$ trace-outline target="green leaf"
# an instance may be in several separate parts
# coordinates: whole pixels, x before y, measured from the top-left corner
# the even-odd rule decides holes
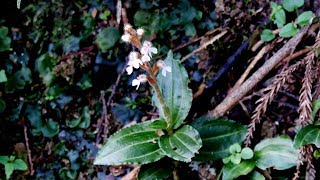
[[[79,125],[79,127],[85,129],[89,127],[91,122],[91,116],[89,112],[89,108],[90,107],[86,106],[82,109],[81,121]]]
[[[308,125],[304,127],[296,134],[294,141],[294,146],[295,148],[299,148],[305,145],[310,144],[315,144],[319,149],[320,147],[320,128],[314,125]]]
[[[162,150],[167,156],[179,161],[190,162],[191,160],[202,146],[202,142],[199,133],[192,127],[188,125],[184,125],[183,127],[177,130],[174,134],[170,135],[161,136],[160,138],[159,145]]]
[[[272,9],[272,11],[270,15],[270,20],[275,20],[275,16],[276,12],[282,9],[282,7],[278,5],[274,2],[270,2],[270,5]]]
[[[229,147],[229,150],[230,154],[234,154],[242,152],[241,151],[241,146],[237,143],[234,144]]]
[[[44,137],[48,137],[50,138],[58,134],[60,130],[60,128],[59,123],[54,121],[50,118],[41,128],[41,132],[42,132]]]
[[[302,6],[303,6],[304,2],[304,0],[283,0],[282,2],[283,8],[289,12],[292,12]]]
[[[197,32],[196,31],[195,26],[191,23],[189,23],[184,26],[185,31],[185,35],[188,36],[195,36]]]
[[[320,157],[320,150],[318,149],[319,150],[315,150],[313,154],[313,155],[317,161]]]
[[[4,70],[0,70],[0,83],[5,82],[7,82],[7,78],[6,74]]]
[[[179,127],[187,116],[189,112],[191,105],[193,96],[192,95],[192,91],[188,87],[189,80],[187,72],[178,60],[174,60],[173,57],[172,51],[169,51],[167,58],[163,61],[167,64],[166,65],[172,67],[172,72],[168,72],[166,76],[163,76],[161,72],[157,76],[158,83],[164,99],[166,105],[169,109],[172,126],[175,129]],[[153,101],[154,100],[155,104],[159,109],[161,119],[165,117],[162,109],[154,93]]]
[[[6,177],[8,180],[11,176],[14,170],[14,164],[12,163],[6,163],[5,166],[5,171]]]
[[[203,161],[217,160],[225,157],[229,155],[229,147],[234,144],[237,143],[241,144],[245,137],[246,131],[246,126],[240,124],[233,121],[222,118],[203,117],[197,119],[193,121],[191,125],[200,133],[201,138],[203,142],[203,146],[200,150],[198,155],[193,159]]]
[[[237,153],[238,154],[234,154],[230,156],[230,159],[233,164],[239,164],[241,161],[241,154]]]
[[[320,108],[320,100],[318,99],[319,100],[315,100],[312,105],[312,119],[314,119],[316,115]]]
[[[228,157],[222,159],[222,160],[224,164],[228,164],[230,162],[231,158],[230,156]]]
[[[147,25],[150,21],[152,14],[149,13],[145,11],[137,11],[134,16],[134,23],[136,26],[140,26]]]
[[[283,27],[284,24],[286,24],[286,15],[284,10],[282,9],[278,10],[275,14],[275,20],[277,20],[277,25],[279,28]]]
[[[112,13],[108,10],[105,10],[104,12],[99,15],[99,18],[103,20],[107,20],[108,16]]]
[[[287,38],[290,37],[295,36],[299,31],[295,24],[291,23],[286,24],[284,27],[281,28],[279,35],[281,37]]]
[[[0,156],[0,164],[6,165],[4,164],[8,163],[9,159],[9,157],[7,156]]]
[[[107,50],[111,48],[117,43],[120,38],[120,33],[118,29],[113,27],[108,27],[103,29],[99,32],[99,33],[96,38],[96,41],[97,45],[101,51],[102,52],[104,53],[108,51]]]
[[[156,161],[160,159],[165,156],[162,152],[158,145],[159,135],[157,133],[158,130],[165,129],[166,127],[165,123],[161,123],[165,125],[160,128],[153,128],[154,124],[158,125],[155,127],[159,127],[158,119],[157,121],[149,121],[137,124],[123,129],[112,135],[103,146],[100,150],[94,162],[95,165],[110,165],[133,164],[145,164]]]
[[[241,152],[241,158],[244,159],[251,159],[252,158],[254,154],[252,150],[250,148],[246,147],[247,148],[243,148]]]
[[[222,168],[223,174],[222,179],[225,180],[231,180],[236,178],[242,175],[246,175],[251,172],[254,168],[255,166],[255,162],[252,160],[245,160],[247,161],[243,161],[239,164],[227,163],[229,164],[224,165],[223,170]]]
[[[6,108],[6,102],[4,100],[0,99],[0,113],[2,113]]]
[[[33,127],[36,128],[41,128],[42,124],[41,118],[42,114],[41,113],[41,109],[40,105],[27,105],[25,112],[27,118],[30,122]]]
[[[138,174],[138,180],[163,180],[168,179],[171,175],[172,174],[171,169],[170,169],[167,167],[158,167],[154,166],[150,167],[145,167],[147,166],[143,165],[140,170]]]
[[[49,53],[45,53],[36,59],[35,67],[36,71],[38,71],[40,75],[40,77],[44,80],[42,80],[45,85],[48,86],[50,85],[54,78],[53,72],[52,72],[56,64],[57,60],[57,59],[50,54]]]
[[[78,126],[81,121],[81,118],[77,117],[79,118],[73,117],[71,119],[67,119],[66,122],[66,126],[72,128],[74,128]]]
[[[275,37],[275,33],[274,35],[270,29],[266,29],[264,30],[263,30],[261,35],[260,36],[261,40],[265,42],[268,42],[274,39]]]
[[[73,35],[72,35],[67,38],[63,40],[63,52],[65,53],[78,51],[80,47],[80,38]]]
[[[17,159],[13,162],[14,166],[14,169],[19,170],[20,170],[24,171],[28,169],[27,164],[21,159]]]
[[[305,12],[304,12],[298,16],[297,20],[297,24],[298,24],[302,27],[308,25],[311,18],[312,18],[313,14],[313,12],[311,11],[307,11]]]
[[[8,34],[8,28],[6,27],[1,26],[0,29],[0,52],[1,52],[5,51],[10,50],[11,38],[7,36]]]
[[[255,172],[251,173],[250,180],[265,180],[265,178],[262,174],[257,171],[253,171]]]
[[[254,158],[256,161],[256,166],[264,170],[267,168],[272,167],[277,170],[282,170],[290,168],[296,165],[298,158],[298,150],[297,150],[293,147],[293,143],[291,139],[287,137],[280,136],[280,137],[273,138],[269,139],[266,139],[257,144],[254,149]]]

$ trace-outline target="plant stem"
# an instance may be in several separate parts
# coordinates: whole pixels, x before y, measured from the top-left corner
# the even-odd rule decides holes
[[[158,84],[157,81],[156,77],[149,64],[147,66],[147,70],[150,75],[150,76],[154,81],[154,83],[150,83],[154,88],[156,95],[156,96],[159,101],[161,107],[163,111],[165,118],[166,123],[167,121],[167,130],[169,135],[172,134],[173,134],[173,129],[172,124],[168,107],[165,104],[165,102],[160,89]]]
[[[177,169],[178,165],[179,162],[177,161],[173,161],[174,167],[174,169],[172,173],[173,175],[173,179],[175,180],[179,180],[179,177]]]

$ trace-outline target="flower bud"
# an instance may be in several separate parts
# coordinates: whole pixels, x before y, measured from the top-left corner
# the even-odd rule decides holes
[[[144,34],[144,30],[142,28],[138,28],[140,29],[137,29],[137,33],[140,37],[141,36]]]
[[[129,34],[125,34],[121,36],[122,41],[126,42],[130,42],[131,40],[131,35]]]

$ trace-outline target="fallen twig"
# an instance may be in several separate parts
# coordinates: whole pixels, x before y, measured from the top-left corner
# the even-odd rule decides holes
[[[240,54],[247,48],[249,44],[249,40],[246,40],[237,50],[233,55],[228,58],[226,62],[219,70],[213,78],[207,83],[207,89],[211,89],[211,87],[215,84],[218,79],[220,79],[223,74],[225,74],[230,67]]]
[[[265,63],[262,67],[261,67],[250,77],[237,89],[228,95],[216,108],[211,111],[209,111],[208,116],[221,117],[243,98],[248,92],[252,90],[255,85],[259,82],[278,64],[287,56],[295,50],[296,46],[297,46],[308,31],[308,30],[310,26],[309,24],[308,26],[304,27],[297,35],[293,37],[279,50],[268,60]]]
[[[34,173],[32,158],[31,151],[29,145],[29,141],[27,133],[27,128],[25,124],[24,127],[24,135],[27,151],[28,160],[29,164],[30,172],[31,177]]]
[[[236,83],[230,92],[230,94],[233,90],[238,88],[244,81],[250,72],[254,67],[259,60],[263,57],[265,53],[269,51],[272,46],[271,45],[267,45],[263,47],[254,58],[253,60],[245,71],[240,78]]]
[[[190,53],[182,58],[181,61],[182,62],[183,62],[193,55],[194,54],[206,48],[206,47],[214,42],[219,39],[229,31],[227,30],[223,30],[222,32],[215,36],[211,39],[202,45],[201,46]]]

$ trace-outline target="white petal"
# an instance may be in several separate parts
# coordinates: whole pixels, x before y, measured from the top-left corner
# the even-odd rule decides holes
[[[140,85],[140,81],[136,79],[135,78],[132,82],[132,86],[137,86],[136,89],[137,90],[138,89]]]
[[[127,42],[129,42],[131,38],[131,35],[127,34],[125,34],[121,36],[122,41]]]
[[[168,72],[172,72],[172,70],[170,66],[165,66],[164,69]]]
[[[143,46],[140,51],[141,53],[141,54],[145,55],[148,54],[148,47]]]
[[[139,63],[135,63],[131,65],[136,69],[140,68],[139,67]]]
[[[143,55],[142,57],[142,61],[145,62],[147,62],[151,60],[149,56],[147,55]]]
[[[157,48],[153,47],[151,47],[150,50],[151,53],[156,54],[158,53]]]
[[[128,66],[126,69],[126,70],[128,74],[128,75],[132,74],[133,70],[132,66]]]
[[[166,76],[166,71],[163,67],[162,71],[162,75],[165,76]]]

